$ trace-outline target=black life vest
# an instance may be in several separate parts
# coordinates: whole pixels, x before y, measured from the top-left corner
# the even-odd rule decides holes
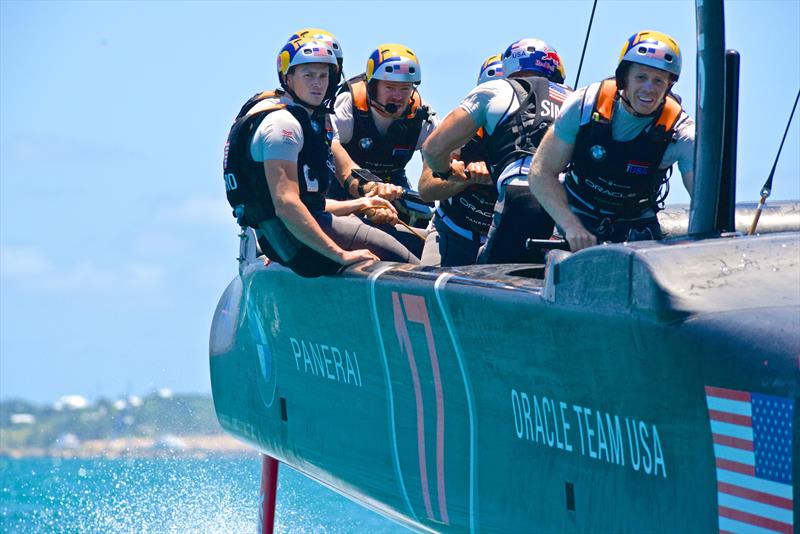
[[[487,140],[487,147],[491,174],[495,180],[508,164],[527,155],[533,155],[548,128],[556,119],[563,101],[571,91],[568,87],[551,82],[542,77],[522,77],[505,79],[515,91],[519,104],[519,108],[499,123]]]
[[[351,158],[361,167],[368,170],[385,182],[408,188],[409,184],[405,172],[405,167],[414,154],[422,126],[429,116],[429,108],[424,105],[418,93],[414,92],[412,99],[405,116],[393,122],[385,135],[380,134],[371,115],[367,95],[367,85],[365,81],[353,81],[350,85],[353,104],[353,134],[351,140],[343,145]],[[340,199],[339,190],[334,183],[330,196]],[[351,197],[341,190],[343,200]]]
[[[333,167],[324,127],[324,116],[318,115],[310,117],[306,109],[298,105],[278,103],[266,109],[247,115],[254,106],[265,99],[282,97],[281,91],[266,91],[255,95],[244,104],[231,127],[225,147],[223,170],[227,198],[241,224],[257,228],[260,222],[275,218],[275,209],[269,190],[262,162],[255,161],[252,157],[250,147],[253,136],[264,118],[271,112],[286,109],[302,125],[303,145],[297,159],[298,179],[301,200],[312,213],[325,210],[325,195],[333,176]],[[237,208],[242,212],[237,215]]]
[[[667,178],[667,169],[658,169],[668,147],[674,140],[674,128],[681,115],[681,106],[675,98],[668,94],[663,106],[650,124],[630,141],[615,141],[612,136],[612,117],[619,95],[615,81],[610,79],[602,82],[596,92],[586,89],[590,99],[595,95],[594,104],[584,96],[581,123],[576,139],[573,157],[565,183],[568,199],[572,206],[598,217],[632,219],[639,218],[649,210],[658,211],[658,200],[660,188]]]
[[[448,199],[439,203],[440,214],[449,218],[451,222],[461,228],[474,233],[473,240],[487,235],[492,219],[494,205],[498,197],[497,189],[494,185],[472,184],[459,193]],[[488,161],[488,153],[485,140],[485,132],[482,127],[460,150],[460,160],[467,165],[471,162]]]

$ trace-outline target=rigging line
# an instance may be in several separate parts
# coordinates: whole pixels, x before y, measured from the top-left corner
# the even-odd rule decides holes
[[[574,87],[576,89],[578,88],[578,84],[586,50],[590,33],[597,4],[597,0],[594,0],[593,6],[587,31],[580,60]]]
[[[774,162],[771,171],[760,192],[761,196],[751,225],[748,232],[748,236],[754,234],[766,200],[771,195],[772,184],[778,161],[794,115],[800,96],[800,89],[799,89],[788,121]]]
[[[772,168],[769,176],[762,189],[761,194],[768,196],[771,192],[773,178],[782,149],[790,127],[793,116],[797,107],[798,101],[800,98],[800,89],[799,89],[786,127]]]

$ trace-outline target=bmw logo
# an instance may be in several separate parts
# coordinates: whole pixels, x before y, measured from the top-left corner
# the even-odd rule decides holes
[[[371,138],[365,137],[360,140],[359,144],[362,150],[369,150],[371,149],[373,145],[373,141]]]
[[[599,145],[593,145],[590,150],[591,157],[596,161],[603,161],[606,157],[606,150],[603,146]]]

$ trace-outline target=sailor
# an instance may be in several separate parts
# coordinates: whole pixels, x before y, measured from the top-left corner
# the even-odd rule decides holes
[[[420,264],[435,266],[453,266],[474,264],[480,247],[485,241],[491,223],[494,206],[497,199],[497,191],[488,172],[487,164],[488,156],[485,140],[485,131],[481,127],[476,133],[458,152],[456,159],[465,165],[467,179],[462,181],[441,179],[429,174],[423,175],[419,183],[420,196],[427,201],[440,200],[433,218],[431,229],[428,233]],[[502,56],[497,54],[486,59],[480,68],[477,85],[503,77]]]
[[[554,219],[574,251],[605,241],[618,242],[663,238],[656,215],[668,191],[668,179],[673,163],[677,162],[686,188],[692,194],[695,125],[671,92],[681,70],[681,54],[677,43],[668,35],[652,31],[642,31],[630,37],[623,46],[614,77],[578,90],[567,100],[555,125],[543,139],[530,172],[530,189]],[[562,186],[557,177],[568,165],[568,171]]]
[[[513,42],[501,56],[505,79],[489,81],[472,90],[462,101],[459,107],[448,114],[423,147],[423,154],[437,178],[458,182],[468,180],[462,163],[450,159],[451,151],[463,145],[482,127],[486,133],[489,171],[498,194],[486,242],[480,249],[477,263],[512,263],[530,261],[530,254],[525,251],[526,238],[548,239],[552,234],[553,222],[529,191],[527,176],[532,157],[549,125],[554,121],[564,100],[571,91],[564,84],[564,69],[560,57],[552,46],[538,39],[527,38]]]
[[[345,201],[326,200],[325,194],[333,176],[333,167],[324,127],[324,103],[330,80],[336,78],[339,68],[334,51],[326,42],[301,38],[289,41],[280,52],[277,61],[278,75],[283,92],[263,92],[252,97],[242,108],[231,129],[226,146],[223,167],[228,199],[240,224],[255,228],[260,248],[271,259],[290,268],[299,275],[309,277],[336,273],[342,266],[365,260],[385,260],[418,263],[417,258],[398,242],[383,232],[363,223],[360,218],[347,215],[362,212],[377,222],[396,222],[396,211],[387,200],[378,197],[353,199]]]
[[[371,54],[367,62],[365,74],[348,81],[349,91],[344,91],[337,97],[332,118],[334,133],[332,145],[337,180],[329,190],[329,197],[342,200],[370,194],[391,200],[398,199],[410,186],[404,168],[433,130],[438,122],[429,106],[425,105],[416,88],[421,82],[420,63],[412,50],[402,44],[381,44]],[[353,169],[365,168],[381,181],[369,181],[352,173]],[[432,214],[428,211],[416,226],[426,226]],[[422,174],[431,173],[423,164]],[[407,216],[405,222],[414,222]]]

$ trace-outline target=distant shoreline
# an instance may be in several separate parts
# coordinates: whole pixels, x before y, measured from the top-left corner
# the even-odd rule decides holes
[[[133,437],[109,439],[87,440],[74,447],[48,447],[0,448],[0,457],[15,459],[38,458],[59,458],[63,459],[80,458],[84,459],[93,458],[113,459],[118,458],[192,458],[201,459],[212,456],[257,457],[257,451],[245,444],[225,434],[174,436],[172,442],[166,443],[158,439]]]

